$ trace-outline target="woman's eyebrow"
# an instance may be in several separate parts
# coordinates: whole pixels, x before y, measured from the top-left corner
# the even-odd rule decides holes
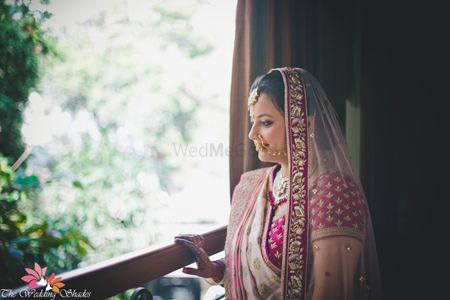
[[[269,114],[262,114],[260,115],[256,118],[260,118],[265,116],[269,117],[273,117]]]
[[[273,117],[269,114],[262,114],[260,115],[256,118],[260,118],[265,116],[268,117]],[[253,117],[254,116],[250,115],[250,119],[253,119]]]

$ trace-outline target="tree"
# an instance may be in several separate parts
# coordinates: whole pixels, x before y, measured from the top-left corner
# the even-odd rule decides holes
[[[49,108],[59,107],[70,114],[72,125],[45,147],[35,147],[32,159],[34,172],[47,175],[41,198],[46,199],[39,210],[56,218],[63,212],[66,219],[86,233],[96,232],[92,239],[97,251],[88,253],[84,264],[94,263],[154,243],[160,235],[160,210],[167,206],[168,193],[178,188],[181,184],[172,178],[181,162],[173,153],[173,145],[188,143],[195,125],[202,95],[191,86],[192,79],[186,69],[204,67],[200,62],[215,49],[209,40],[193,31],[190,18],[201,3],[195,0],[186,2],[174,1],[146,2],[141,8],[146,16],[139,21],[127,15],[127,9],[120,7],[125,1],[114,1],[94,15],[85,18],[75,27],[64,28],[62,35],[55,32],[59,56],[47,62],[42,83],[42,98],[49,99]],[[184,69],[166,68],[165,64],[175,59],[185,64]],[[77,188],[68,190],[72,185]]]
[[[50,16],[47,12],[31,12],[28,5],[17,0],[12,6],[7,4],[2,0],[0,3],[0,34],[0,152],[11,160],[17,159],[24,150],[24,146],[21,135],[22,120],[22,113],[26,105],[29,93],[36,87],[39,77],[39,62],[40,58],[52,52],[52,45],[49,39],[47,39],[45,33],[41,28],[41,23]]]
[[[23,118],[22,114],[30,93],[38,84],[40,67],[39,62],[41,58],[52,52],[52,43],[45,37],[45,33],[41,28],[41,23],[50,16],[47,12],[32,12],[27,4],[17,1],[10,6],[1,0],[0,5],[0,258],[0,267],[2,271],[0,277],[0,286],[9,288],[24,284],[19,280],[24,274],[24,268],[31,267],[37,262],[55,272],[59,272],[76,267],[86,253],[87,249],[90,245],[89,239],[74,227],[67,225],[64,221],[33,213],[38,205],[37,201],[40,190],[40,181],[36,175],[25,175],[24,165],[16,172],[9,165],[20,156],[24,148],[21,133]]]

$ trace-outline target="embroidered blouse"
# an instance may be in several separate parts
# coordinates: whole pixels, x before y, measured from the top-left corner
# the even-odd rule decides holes
[[[337,171],[329,171],[320,176],[312,185],[310,189],[310,228],[313,240],[333,236],[349,236],[357,238],[361,238],[367,215],[366,213],[367,209],[365,204],[362,200],[361,193],[355,182],[350,178]],[[285,216],[273,220],[273,216],[276,208],[270,210],[270,225],[267,235],[266,251],[269,259],[276,267],[281,268],[282,259]],[[269,191],[269,199],[273,207],[273,195]]]

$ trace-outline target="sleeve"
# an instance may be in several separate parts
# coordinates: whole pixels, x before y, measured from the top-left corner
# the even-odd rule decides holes
[[[367,217],[367,207],[362,193],[357,183],[351,178],[336,171],[328,172],[320,176],[313,184],[310,189],[310,196],[311,236],[313,241],[326,237],[339,236],[344,236],[362,239],[363,234]]]

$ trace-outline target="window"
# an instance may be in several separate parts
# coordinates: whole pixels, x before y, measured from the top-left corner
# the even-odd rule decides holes
[[[28,172],[37,174],[43,184],[39,207],[35,214],[49,214],[59,221],[58,226],[76,225],[86,234],[95,250],[83,245],[88,251],[80,266],[87,265],[151,245],[172,242],[174,234],[206,232],[227,223],[229,207],[228,144],[229,116],[229,96],[236,2],[232,1],[109,1],[67,1],[53,1],[43,8],[34,3],[36,9],[46,9],[53,15],[46,23],[58,54],[45,62],[40,89],[32,94],[26,112],[23,133],[28,144],[34,147],[28,162]]]

